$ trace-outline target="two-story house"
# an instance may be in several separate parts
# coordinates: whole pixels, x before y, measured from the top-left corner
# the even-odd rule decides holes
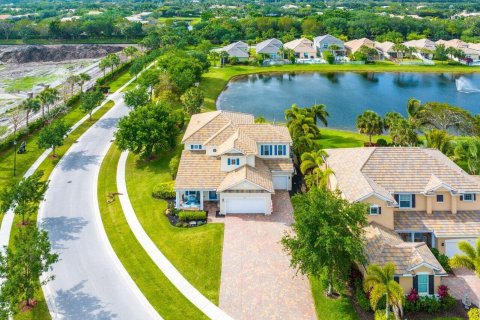
[[[366,148],[334,149],[327,150],[326,166],[332,169],[334,173],[329,179],[329,189],[339,190],[344,198],[352,202],[363,202],[368,204],[368,214],[369,226],[365,228],[367,262],[383,264],[392,260],[396,265],[396,277],[407,293],[414,287],[422,294],[435,294],[445,272],[428,248],[435,248],[450,257],[458,252],[457,242],[464,240],[474,243],[480,235],[480,205],[476,195],[480,193],[480,180],[476,177],[468,174],[437,149],[405,147]]]
[[[343,41],[331,35],[327,34],[326,35],[318,36],[314,38],[314,46],[319,57],[323,57],[322,56],[323,51],[328,51],[332,52],[336,56],[345,56],[346,52],[346,49]]]
[[[282,52],[283,44],[280,40],[273,38],[261,42],[257,44],[256,44],[255,48],[257,54],[262,54],[267,56],[269,61],[270,60],[282,60],[283,56]]]
[[[223,47],[210,50],[213,52],[225,52],[227,53],[229,58],[233,58],[234,57],[238,59],[238,61],[248,61],[249,57],[249,48],[248,44],[242,41],[237,41],[239,42],[235,42]]]
[[[180,209],[204,209],[207,203],[216,205],[220,214],[272,214],[272,202],[271,197],[275,190],[291,190],[294,169],[291,154],[292,139],[286,127],[269,124],[255,124],[253,115],[226,111],[213,111],[192,116],[182,140],[184,147],[181,157],[175,184],[176,198],[176,207]]]
[[[301,59],[315,59],[316,57],[316,51],[314,47],[314,43],[310,40],[306,38],[302,38],[300,39],[296,39],[292,41],[288,42],[284,44],[284,48],[287,49],[292,50],[294,53],[296,58]]]

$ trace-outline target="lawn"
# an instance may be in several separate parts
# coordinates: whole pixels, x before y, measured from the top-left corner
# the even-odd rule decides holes
[[[165,152],[158,154],[157,159],[147,162],[130,153],[127,161],[126,180],[130,199],[137,215],[144,229],[162,252],[191,284],[216,305],[219,300],[219,294],[224,224],[208,224],[197,228],[185,229],[171,226],[164,214],[167,205],[166,201],[154,199],[151,195],[159,183],[172,180],[168,168],[169,160],[181,151],[180,145],[175,152]]]
[[[256,66],[229,66],[222,68],[216,67],[212,67],[209,72],[204,74],[199,87],[205,91],[205,107],[210,110],[215,109],[215,102],[218,96],[223,90],[229,80],[233,77],[241,75],[256,73],[281,72],[345,72],[349,71],[354,72],[454,72],[469,73],[478,72],[480,68],[476,67],[462,66],[454,66],[443,64],[431,66],[417,66],[399,65],[389,62],[380,62],[375,64],[361,65],[350,65],[300,64],[277,66],[262,67]]]
[[[43,76],[27,76],[19,79],[11,80],[5,80],[6,85],[5,90],[6,92],[25,91],[29,91],[35,86],[42,83],[48,83],[55,79],[55,75],[45,75]]]
[[[125,72],[117,78],[110,83],[108,84],[110,88],[110,92],[112,93],[116,91],[126,83],[132,78],[132,75],[127,71]]]
[[[312,290],[312,294],[314,299],[315,307],[318,319],[325,320],[335,320],[339,319],[346,320],[355,320],[359,318],[354,309],[350,297],[342,296],[337,299],[331,299],[326,297],[324,293],[326,289],[318,279],[311,277],[310,282]]]
[[[64,145],[56,149],[57,157],[53,158],[50,156],[43,161],[38,170],[44,171],[43,179],[47,180],[56,165],[73,143],[99,119],[114,106],[113,102],[109,101],[93,115],[92,121],[87,120],[75,130],[68,135],[64,142]],[[51,319],[51,317],[42,291],[36,293],[37,306],[30,312],[20,313],[14,316],[14,320],[31,320],[29,319],[42,320]],[[20,222],[22,217],[16,216],[11,231],[11,241],[16,234],[17,234]],[[36,215],[29,218],[32,224],[36,224],[37,219]],[[80,119],[77,119],[74,122],[75,116],[71,116],[68,120],[73,122],[72,125]],[[84,116],[83,112],[80,116]],[[69,114],[70,116],[73,112]]]
[[[112,146],[102,163],[99,175],[98,186],[98,200],[103,224],[111,244],[116,254],[136,284],[152,305],[160,314],[165,319],[202,319],[207,318],[179,292],[170,282],[158,268],[138,242],[129,227],[122,210],[121,205],[117,198],[112,203],[107,203],[107,194],[117,191],[116,182],[116,173],[118,161],[121,153],[115,146]],[[190,266],[194,269],[198,266]],[[157,231],[154,233],[161,233],[161,231]],[[154,228],[156,224],[152,224]]]

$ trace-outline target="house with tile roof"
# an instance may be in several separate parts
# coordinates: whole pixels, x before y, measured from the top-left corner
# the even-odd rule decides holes
[[[367,260],[371,263],[383,263],[391,261],[397,264],[396,276],[408,294],[412,287],[425,294],[435,292],[445,273],[427,248],[435,248],[450,257],[459,252],[457,244],[461,241],[475,242],[480,236],[480,199],[476,199],[480,191],[480,180],[476,177],[468,174],[437,149],[406,147],[373,147],[367,148],[327,149],[326,165],[335,173],[329,178],[329,189],[340,191],[342,197],[352,202],[363,202],[368,204],[368,219],[370,224],[366,229],[366,248]]]
[[[421,39],[408,41],[403,43],[406,47],[411,48],[413,48],[417,50],[416,55],[419,57],[423,57],[427,59],[432,59],[433,57],[433,53],[435,50],[436,46],[435,42],[425,38]]]
[[[226,111],[215,111],[193,115],[188,125],[182,140],[184,146],[175,182],[176,200],[176,208],[181,209],[203,210],[207,207],[215,207],[220,214],[272,214],[272,202],[271,197],[275,190],[291,190],[294,170],[291,154],[292,139],[286,127],[272,124],[255,124],[253,115]]]
[[[314,48],[314,44],[311,40],[304,38],[300,38],[302,39],[297,39],[286,43],[284,44],[284,48],[289,49],[294,51],[295,55],[296,58],[303,59],[315,59],[317,55],[316,49]]]
[[[402,57],[402,53],[395,50],[395,43],[388,41],[384,41],[386,42],[375,42],[375,49],[377,49],[381,54],[384,58],[391,59],[401,59]]]
[[[283,49],[283,44],[280,40],[273,38],[272,39],[268,39],[259,43],[255,45],[256,53],[259,54],[267,55],[270,60],[279,60],[283,59],[283,55],[281,53],[282,47]]]
[[[336,56],[344,56],[346,53],[346,49],[343,41],[331,35],[327,34],[326,35],[318,36],[314,38],[314,46],[316,50],[318,56],[322,56],[323,51],[333,51],[332,53]],[[337,46],[337,50],[332,50],[332,46]]]
[[[459,39],[446,40],[442,40],[442,39],[435,42],[437,46],[438,45],[442,44],[443,45],[447,48],[454,48],[460,50],[465,54],[465,58],[468,58],[474,60],[479,60],[480,58],[480,50],[470,46],[469,44]]]
[[[242,41],[238,41],[230,44],[226,46],[219,48],[212,49],[211,51],[216,52],[225,52],[227,53],[229,58],[230,58],[234,57],[238,59],[238,61],[248,61],[249,55],[249,51],[248,53],[249,48],[248,44]]]

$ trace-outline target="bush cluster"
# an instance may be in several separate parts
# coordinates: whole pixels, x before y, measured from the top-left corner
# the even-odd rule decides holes
[[[411,311],[416,312],[423,311],[429,313],[436,313],[442,311],[447,311],[453,309],[456,304],[456,299],[449,295],[447,286],[441,285],[438,290],[438,298],[434,296],[419,296],[416,290],[412,288],[412,290],[407,297],[406,302],[404,308],[407,311]]]
[[[431,251],[435,257],[442,266],[445,271],[449,273],[452,270],[450,265],[449,262],[449,258],[445,254],[441,254],[438,249],[434,248],[431,248]]]
[[[468,311],[468,319],[471,320],[480,320],[480,309],[476,308],[473,308]]]
[[[174,190],[174,183],[175,182],[171,181],[170,182],[166,182],[158,184],[155,189],[152,193],[152,197],[158,199],[173,199],[177,196]]]
[[[203,220],[206,220],[206,212],[204,211],[180,211],[178,214],[180,220],[183,221]]]
[[[355,281],[355,298],[358,304],[362,310],[367,311],[371,311],[371,308],[369,299],[366,293],[364,292],[362,284],[362,280],[360,278]]]

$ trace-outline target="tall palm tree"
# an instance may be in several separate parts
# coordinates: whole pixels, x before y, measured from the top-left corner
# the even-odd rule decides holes
[[[312,115],[316,124],[318,122],[318,120],[322,123],[327,127],[328,125],[327,116],[328,118],[329,114],[326,109],[326,106],[323,104],[315,104],[308,109]]]
[[[368,135],[369,139],[369,145],[372,145],[372,136],[374,135],[383,134],[384,125],[383,121],[380,115],[375,112],[371,110],[366,110],[365,112],[357,117],[356,126],[360,133]]]
[[[89,74],[85,73],[81,73],[77,76],[79,76],[79,82],[81,93],[83,93],[83,86],[87,81],[91,80],[91,76]]]
[[[454,150],[453,160],[464,162],[467,166],[470,174],[476,174],[480,173],[480,138],[470,138],[465,141],[458,142]]]
[[[301,159],[300,170],[305,176],[305,181],[308,187],[310,188],[314,186],[321,187],[323,188],[327,186],[328,176],[332,173],[331,169],[327,168],[323,168],[324,160],[327,155],[323,149],[319,149],[309,152],[305,152],[301,155]]]
[[[459,255],[461,254],[455,254],[450,260],[450,265],[454,268],[459,268],[463,267],[468,269],[476,273],[477,277],[480,277],[480,238],[476,241],[476,246],[475,248],[469,243],[465,241],[458,242],[458,248],[465,254]]]
[[[434,148],[439,150],[443,153],[446,154],[450,152],[451,150],[451,144],[452,138],[448,133],[447,131],[443,130],[436,129],[432,129],[432,130],[425,132],[426,144],[427,148]]]
[[[74,89],[74,88],[76,84],[80,82],[80,77],[77,75],[70,75],[66,80],[66,84],[70,86],[70,94],[72,97]]]
[[[53,88],[45,88],[38,96],[39,100],[41,101],[42,109],[42,117],[44,117],[45,113],[44,109],[46,106],[47,110],[47,114],[48,114],[50,110],[49,109],[50,105],[51,105],[57,101],[59,97],[59,93],[57,89]]]
[[[29,98],[25,100],[24,100],[21,105],[21,108],[26,111],[26,126],[28,130],[30,112],[31,113],[39,111],[41,106],[41,103],[39,99],[35,98]]]
[[[368,265],[367,274],[364,280],[364,290],[371,293],[369,295],[370,299],[370,303],[373,310],[377,310],[377,305],[380,299],[384,296],[386,297],[386,319],[390,319],[390,307],[393,307],[394,311],[402,313],[402,305],[404,297],[404,292],[402,287],[394,280],[395,266],[393,263],[389,262],[383,268],[375,264]]]

